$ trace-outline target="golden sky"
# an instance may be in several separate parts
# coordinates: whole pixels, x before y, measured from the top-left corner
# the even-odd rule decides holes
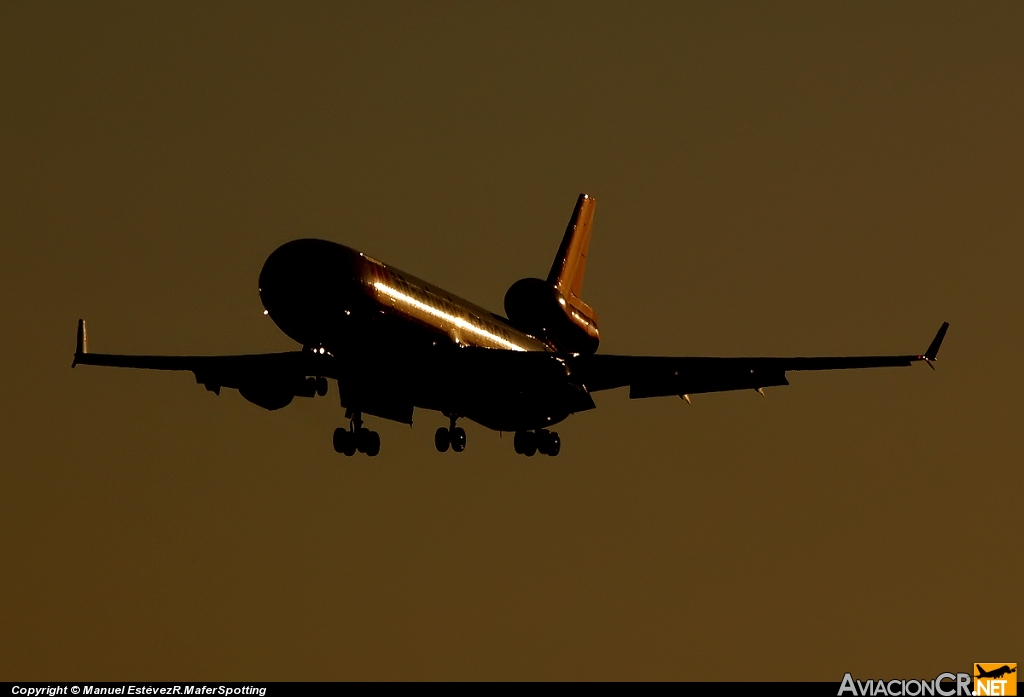
[[[0,16],[0,679],[305,680],[416,678],[840,680],[846,670],[859,677],[923,677],[1023,655],[1018,625],[1024,394],[1021,266],[1024,259],[1024,6],[1019,3],[440,3],[4,3]],[[677,355],[785,355],[923,352],[942,320],[952,324],[935,373],[924,368],[790,375],[792,386],[752,392],[632,401],[621,391],[597,395],[598,409],[562,423],[558,459],[516,457],[511,440],[467,422],[467,452],[438,454],[431,439],[443,416],[417,411],[414,428],[368,419],[384,440],[379,458],[342,458],[331,450],[331,430],[344,422],[335,391],[270,414],[227,390],[217,398],[185,375],[70,367],[76,319],[88,318],[92,351],[208,354],[289,350],[294,345],[263,317],[255,283],[264,258],[283,241],[313,235],[353,246],[496,311],[515,279],[546,274],[579,192],[598,199],[583,297],[601,316],[602,352]]]

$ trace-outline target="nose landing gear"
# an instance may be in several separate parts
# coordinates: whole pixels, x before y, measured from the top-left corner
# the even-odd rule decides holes
[[[449,414],[450,424],[448,428],[442,427],[437,429],[435,433],[434,440],[435,446],[438,452],[446,452],[450,447],[455,452],[463,452],[467,443],[467,436],[464,429],[456,425],[457,416]]]
[[[373,457],[380,453],[381,441],[378,433],[362,427],[361,413],[357,412],[352,412],[349,429],[341,428],[335,429],[333,436],[334,449],[339,453],[349,456],[354,455],[357,451]]]
[[[516,453],[532,457],[538,452],[550,456],[557,456],[560,451],[560,438],[558,434],[544,429],[540,429],[536,431],[516,431],[514,438],[514,448]]]

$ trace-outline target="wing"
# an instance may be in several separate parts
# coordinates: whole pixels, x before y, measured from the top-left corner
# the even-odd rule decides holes
[[[246,399],[267,409],[278,409],[290,403],[295,396],[311,397],[318,393],[324,394],[326,383],[317,381],[316,377],[333,376],[333,358],[306,351],[226,356],[168,356],[101,354],[88,352],[85,322],[79,319],[77,345],[72,367],[80,364],[129,368],[193,372],[197,382],[219,395],[222,387],[238,389]]]
[[[930,366],[935,359],[949,325],[944,322],[925,354],[880,356],[824,357],[641,357],[606,355],[580,356],[572,362],[573,377],[581,382],[589,392],[629,386],[629,398],[641,398],[674,395],[682,395],[788,385],[786,372],[908,366],[917,361],[926,361]]]

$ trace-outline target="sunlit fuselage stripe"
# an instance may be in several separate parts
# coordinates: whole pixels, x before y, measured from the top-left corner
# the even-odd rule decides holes
[[[416,319],[425,319],[422,314],[431,318],[430,324],[447,331],[453,329],[456,340],[466,344],[517,351],[544,350],[543,344],[524,335],[520,337],[517,332],[496,322],[489,322],[449,301],[436,297],[424,290],[401,280],[402,291],[382,281],[374,281],[373,288],[394,301],[396,309]],[[414,293],[422,297],[417,298]]]

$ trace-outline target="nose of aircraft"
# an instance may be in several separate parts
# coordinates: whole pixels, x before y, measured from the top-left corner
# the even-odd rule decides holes
[[[265,262],[259,277],[259,291],[262,302],[270,317],[288,336],[306,345],[315,345],[328,342],[360,290],[359,275],[359,254],[350,249],[332,242],[314,239],[301,239],[284,244],[273,252]]]

